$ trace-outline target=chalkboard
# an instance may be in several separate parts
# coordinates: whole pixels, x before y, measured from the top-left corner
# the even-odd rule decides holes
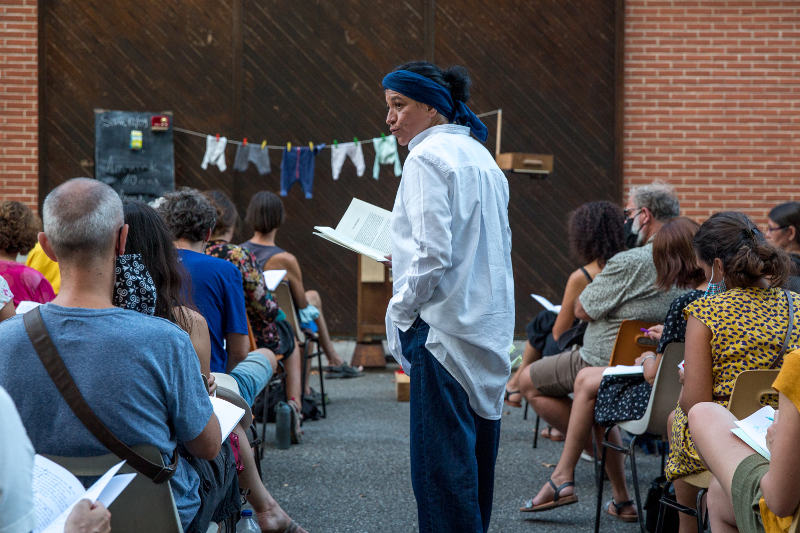
[[[95,109],[95,178],[111,186],[124,198],[132,198],[144,201],[150,201],[174,189],[173,117],[171,112],[148,112],[118,111]],[[169,127],[164,131],[155,131],[151,129],[151,117],[165,115],[169,118]],[[141,132],[141,149],[131,148],[132,131]]]

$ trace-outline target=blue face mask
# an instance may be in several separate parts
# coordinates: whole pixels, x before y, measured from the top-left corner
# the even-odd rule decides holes
[[[705,292],[704,297],[711,296],[721,293],[727,290],[724,280],[724,276],[719,282],[713,282],[714,274],[713,263],[712,265],[711,277],[708,283],[708,286]]]

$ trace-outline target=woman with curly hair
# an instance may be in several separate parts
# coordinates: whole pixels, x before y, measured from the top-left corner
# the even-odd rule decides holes
[[[7,282],[14,296],[13,300],[15,307],[21,301],[31,301],[41,303],[46,303],[52,300],[55,296],[52,286],[40,272],[17,262],[16,258],[18,254],[26,255],[37,242],[37,235],[41,228],[41,224],[38,218],[28,207],[18,201],[5,201],[0,204],[0,274]]]
[[[621,207],[607,201],[587,202],[580,206],[571,214],[568,224],[568,232],[570,247],[573,256],[583,265],[574,271],[569,277],[565,288],[560,312],[543,311],[532,320],[526,328],[528,340],[525,344],[522,363],[510,379],[506,387],[505,401],[509,405],[517,407],[521,406],[521,395],[519,391],[519,374],[521,370],[542,357],[556,354],[570,347],[564,345],[564,340],[558,342],[564,334],[579,323],[574,314],[574,305],[577,298],[583,290],[602,269],[609,258],[625,248],[623,227],[624,217]],[[542,431],[542,436],[554,440],[564,440],[561,431],[548,427]]]

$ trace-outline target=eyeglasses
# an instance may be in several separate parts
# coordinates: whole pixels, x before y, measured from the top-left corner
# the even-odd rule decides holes
[[[767,233],[769,234],[773,232],[785,229],[789,227],[788,225],[780,226],[776,227],[772,227],[768,225],[767,226]]]
[[[641,212],[643,208],[637,208],[633,209],[625,209],[623,212],[626,219],[631,218],[637,215]]]

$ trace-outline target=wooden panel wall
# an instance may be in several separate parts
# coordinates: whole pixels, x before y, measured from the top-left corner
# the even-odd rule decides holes
[[[545,180],[510,176],[513,258],[517,288],[517,329],[521,332],[526,320],[538,310],[527,295],[533,290],[558,300],[567,275],[575,266],[567,251],[566,214],[584,201],[599,199],[619,200],[622,180],[615,171],[615,59],[618,6],[607,0],[505,0],[489,3],[476,0],[440,0],[311,2],[224,0],[212,3],[194,0],[137,3],[65,0],[57,2],[42,1],[40,55],[41,83],[41,196],[69,177],[93,174],[93,108],[173,111],[177,127],[273,144],[342,141],[372,137],[386,131],[380,78],[399,62],[425,58],[444,65],[457,63],[467,65],[474,81],[472,107],[476,112],[504,108],[503,151],[555,153],[556,174]],[[338,182],[332,182],[328,150],[318,156],[313,200],[305,200],[298,184],[284,201],[288,216],[277,241],[299,257],[308,287],[321,290],[332,331],[341,334],[355,334],[356,257],[310,235],[312,225],[335,225],[353,196],[391,209],[398,181],[386,166],[377,181],[371,179],[374,154],[371,145],[364,145],[367,173],[359,178],[348,161]],[[243,214],[250,196],[259,189],[279,190],[280,153],[272,152],[272,174],[261,178],[252,167],[245,173],[200,170],[206,140],[175,133],[176,184],[202,188],[218,188],[231,195]],[[491,138],[486,147],[494,152],[495,117],[487,117]],[[235,148],[228,147],[228,164],[232,166]]]

